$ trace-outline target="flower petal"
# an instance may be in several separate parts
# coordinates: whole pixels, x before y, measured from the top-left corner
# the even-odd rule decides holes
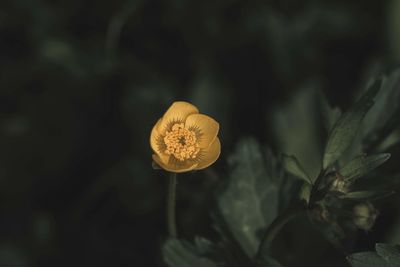
[[[184,122],[189,115],[199,113],[199,110],[193,105],[187,102],[182,101],[178,101],[173,103],[163,116],[162,121],[158,127],[158,131],[162,134],[164,134],[167,129],[167,127],[171,125],[171,123],[176,122]]]
[[[220,141],[218,137],[216,137],[213,143],[211,143],[209,147],[204,149],[203,152],[204,154],[201,160],[198,165],[195,169],[198,170],[203,169],[209,166],[215,162],[218,158],[220,154],[221,146]]]
[[[161,123],[162,119],[159,119],[155,125],[152,129],[150,137],[150,144],[153,151],[157,153],[161,151],[159,151],[159,146],[157,144],[158,140],[160,137],[161,136],[157,129]]]
[[[153,150],[159,157],[163,162],[168,163],[170,156],[170,155],[165,154],[163,150],[161,149],[160,140],[162,140],[162,138],[161,134],[157,130],[162,120],[160,118],[153,128],[151,132],[150,139],[150,143],[151,147]]]
[[[179,165],[168,163],[163,162],[159,156],[158,154],[153,154],[152,157],[155,162],[162,168],[170,172],[180,173],[185,172],[191,171],[197,167],[198,163],[185,164]]]
[[[210,146],[210,145],[215,139],[218,133],[219,129],[219,124],[212,118],[206,115],[202,114],[194,114],[188,116],[185,123],[185,127],[188,129],[192,128],[199,131],[200,134],[200,138],[199,143],[200,148],[206,148]]]

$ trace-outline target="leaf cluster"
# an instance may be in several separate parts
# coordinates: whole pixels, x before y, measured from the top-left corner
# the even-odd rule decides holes
[[[274,155],[270,149],[264,150],[253,138],[247,138],[240,141],[228,162],[230,171],[224,190],[217,193],[216,200],[215,223],[221,239],[215,243],[208,240],[197,238],[194,245],[178,240],[169,240],[163,249],[165,261],[172,267],[191,266],[281,266],[270,254],[270,243],[287,219],[284,211],[294,203],[303,203],[297,207],[307,215],[312,225],[339,250],[345,252],[345,243],[352,239],[357,228],[370,231],[378,214],[371,201],[393,194],[391,190],[373,187],[357,190],[357,182],[367,177],[373,177],[379,167],[390,158],[390,154],[381,150],[388,133],[396,129],[382,122],[384,113],[396,114],[397,105],[390,101],[389,95],[393,95],[395,85],[400,76],[395,72],[388,77],[379,78],[369,83],[366,90],[350,109],[345,112],[330,107],[325,100],[321,100],[321,109],[324,113],[324,123],[329,131],[324,148],[320,153],[319,174],[315,176],[313,170],[305,167],[300,163],[308,160],[290,154]],[[377,253],[365,253],[353,254],[348,258],[353,266],[399,266],[397,247],[377,244]],[[375,125],[364,125],[375,121]],[[397,144],[400,140],[391,140]],[[373,103],[378,103],[378,109]]]

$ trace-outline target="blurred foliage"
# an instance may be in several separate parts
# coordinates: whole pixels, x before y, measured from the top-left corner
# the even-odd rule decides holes
[[[291,194],[280,195],[281,184],[285,183],[282,170],[276,167],[277,163],[271,154],[266,160],[263,157],[256,142],[250,139],[239,144],[235,153],[230,159],[230,165],[234,166],[229,179],[229,184],[225,192],[221,193],[218,202],[222,215],[230,231],[243,247],[243,249],[249,257],[253,257],[258,250],[260,237],[256,236],[257,231],[262,230],[265,225],[269,225],[278,214],[280,204],[278,200],[282,197],[289,197]],[[243,211],[251,211],[246,213]]]
[[[189,240],[205,236],[194,243],[173,241],[164,245],[180,257],[165,261],[173,265],[178,260],[202,259],[210,247],[219,254],[210,258],[215,262],[240,263],[236,257],[247,259],[231,241],[239,236],[251,240],[247,253],[253,253],[259,237],[260,225],[268,222],[287,205],[289,193],[279,193],[280,199],[267,195],[257,172],[245,187],[257,194],[250,196],[238,191],[238,199],[249,197],[260,207],[253,210],[258,216],[250,221],[251,235],[241,232],[247,221],[226,220],[227,213],[215,214],[219,205],[215,195],[225,196],[227,204],[235,205],[225,187],[238,188],[240,184],[229,184],[230,178],[246,175],[246,167],[235,169],[238,159],[226,157],[233,153],[244,153],[237,144],[244,136],[253,136],[261,145],[252,148],[256,170],[268,174],[268,157],[280,158],[280,153],[291,154],[313,180],[317,177],[329,132],[340,115],[339,108],[349,110],[353,101],[372,77],[379,73],[387,73],[375,104],[364,119],[360,135],[341,160],[340,165],[362,154],[391,153],[391,159],[364,178],[356,181],[353,190],[364,191],[373,186],[380,190],[398,190],[400,147],[399,72],[390,72],[399,62],[399,0],[383,1],[316,1],[243,1],[233,0],[211,1],[153,0],[82,1],[6,0],[0,2],[0,232],[0,266],[165,266],[161,251],[166,235],[164,217],[166,174],[151,168],[151,153],[148,142],[150,130],[158,117],[173,100],[186,100],[195,103],[203,113],[211,115],[221,123],[222,155],[217,164],[202,172],[181,175],[178,191],[178,222],[181,235]],[[308,225],[306,218],[300,218],[286,226],[274,242],[272,253],[285,266],[346,266],[345,258]],[[380,214],[372,232],[358,231],[347,245],[347,252],[372,250],[376,241],[400,243],[400,198],[395,195],[375,202]],[[292,184],[277,180],[280,191],[291,192]],[[267,155],[267,165],[258,165],[259,154]],[[280,265],[267,257],[265,266]],[[273,150],[264,153],[265,143]],[[231,216],[239,217],[238,211],[233,209]],[[286,173],[285,180],[295,178]]]

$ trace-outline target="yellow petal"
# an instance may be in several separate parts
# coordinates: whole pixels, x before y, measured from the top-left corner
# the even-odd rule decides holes
[[[166,163],[162,161],[158,154],[153,154],[152,157],[155,162],[162,168],[170,172],[180,173],[185,172],[191,171],[197,167],[198,163],[194,163],[178,165],[169,163]]]
[[[152,129],[150,137],[150,142],[151,148],[152,148],[154,152],[158,153],[159,151],[158,141],[161,136],[157,130],[162,120],[163,119],[159,119],[158,121]]]
[[[158,131],[157,129],[159,126],[162,120],[163,119],[159,119],[158,121],[151,131],[150,140],[151,147],[153,150],[159,157],[163,162],[168,163],[170,156],[170,155],[165,154],[160,147],[160,139],[162,142],[162,137]]]
[[[209,166],[215,162],[218,158],[219,157],[221,148],[220,141],[218,137],[216,137],[213,143],[207,148],[202,151],[203,156],[200,161],[198,165],[195,169],[198,170],[203,169]]]
[[[194,114],[188,116],[185,123],[185,127],[188,129],[192,128],[198,130],[200,134],[200,138],[199,143],[200,148],[206,148],[210,146],[210,145],[215,139],[218,133],[219,129],[219,124],[212,118],[206,115],[202,114]]]
[[[189,115],[199,113],[199,110],[193,105],[187,102],[182,101],[178,101],[173,103],[163,116],[162,121],[158,127],[158,129],[159,133],[164,134],[168,126],[171,126],[171,123],[176,122],[184,122]]]

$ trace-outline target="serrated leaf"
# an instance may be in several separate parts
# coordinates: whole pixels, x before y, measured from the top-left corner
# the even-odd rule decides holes
[[[381,84],[380,80],[374,82],[364,95],[360,98],[352,108],[341,116],[334,126],[331,132],[326,146],[325,151],[323,158],[323,169],[326,169],[330,166],[341,157],[343,153],[347,150],[352,143],[357,134],[359,128],[361,124],[364,117],[367,113],[374,103],[374,98],[379,90]]]
[[[344,199],[361,200],[370,199],[374,199],[386,197],[394,193],[393,191],[389,192],[385,191],[386,192],[367,191],[355,191],[353,192],[352,192],[339,196],[339,198]]]
[[[400,250],[398,246],[394,246],[387,244],[376,244],[376,252],[362,252],[353,254],[347,257],[348,260],[352,267],[400,267]]]
[[[390,158],[390,153],[380,153],[382,154],[370,155],[371,156],[362,155],[355,158],[342,168],[341,168],[339,172],[346,180],[350,181],[354,181],[357,179],[366,175],[373,170],[378,167]]]
[[[301,179],[310,184],[312,183],[311,179],[299,162],[295,156],[283,155],[282,161],[283,159],[283,164],[285,168],[288,172]]]
[[[190,244],[186,242],[175,239],[170,239],[164,244],[163,249],[163,253],[164,261],[171,267],[217,267],[217,264],[211,260],[203,256],[197,251],[195,247]]]
[[[376,243],[376,250],[379,256],[380,256],[389,262],[397,262],[399,267],[400,265],[400,247],[398,246],[394,246],[387,244],[382,243],[378,243],[377,245]]]
[[[392,267],[378,255],[376,253],[370,252],[361,252],[352,255],[347,258],[350,263],[352,267]]]
[[[220,196],[218,200],[218,205],[225,222],[231,233],[249,257],[253,257],[257,251],[260,241],[257,231],[263,229],[273,221],[277,214],[278,210],[278,187],[275,179],[279,179],[283,172],[277,166],[276,161],[271,152],[265,162],[258,143],[253,139],[244,139],[237,146],[234,154],[229,160],[229,164],[231,169],[229,183],[226,189]]]

